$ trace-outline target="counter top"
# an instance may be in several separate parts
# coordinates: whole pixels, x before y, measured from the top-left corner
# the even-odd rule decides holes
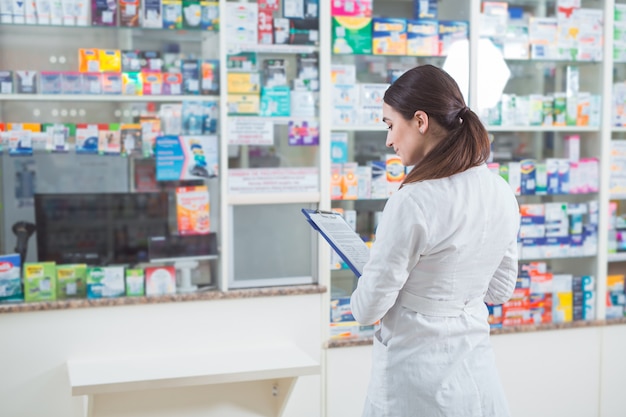
[[[179,302],[213,300],[235,299],[259,297],[267,297],[310,294],[321,294],[327,291],[327,287],[316,285],[302,285],[298,286],[287,286],[241,289],[225,291],[214,290],[198,291],[193,293],[175,294],[159,296],[127,297],[92,299],[76,299],[45,302],[17,303],[0,304],[0,314],[25,312],[102,307]]]
[[[626,317],[622,318],[603,320],[576,321],[565,323],[554,323],[535,325],[522,325],[491,329],[491,335],[494,336],[506,334],[512,334],[530,332],[581,328],[613,325],[626,324]],[[331,348],[363,346],[371,345],[373,341],[372,337],[367,338],[353,339],[334,339],[327,342],[326,347]]]

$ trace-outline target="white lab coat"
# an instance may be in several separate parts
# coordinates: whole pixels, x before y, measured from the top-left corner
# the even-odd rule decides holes
[[[511,297],[517,277],[517,234],[519,226],[519,207],[510,186],[500,177],[482,165],[447,178],[420,182],[406,185],[389,198],[377,230],[370,257],[351,299],[352,314],[361,324],[370,324],[380,319],[381,325],[374,338],[371,377],[363,417],[508,417],[510,413],[499,379],[489,338],[488,312],[484,302],[503,303]]]

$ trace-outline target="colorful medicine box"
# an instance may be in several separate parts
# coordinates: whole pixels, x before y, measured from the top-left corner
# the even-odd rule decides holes
[[[183,79],[183,94],[199,94],[200,90],[200,62],[195,59],[187,59],[181,61],[181,72]]]
[[[122,94],[123,82],[121,73],[102,73],[100,77],[101,81],[102,94]]]
[[[182,95],[182,87],[183,81],[182,74],[178,73],[167,73],[163,75],[162,95]]]
[[[23,269],[24,289],[24,296],[25,302],[50,301],[56,300],[56,266],[55,262],[44,262],[38,263],[30,262],[26,262]]]
[[[407,23],[407,46],[406,55],[415,56],[435,56],[439,55],[439,24],[437,20],[429,19],[424,19],[422,20],[409,20]]]
[[[361,0],[357,1],[351,0],[332,0],[331,3],[331,16],[342,16],[365,17],[372,17],[372,8],[373,7],[372,0]]]
[[[24,297],[22,289],[21,272],[21,263],[19,254],[0,255],[0,303],[7,302],[18,302],[22,301]]]
[[[100,69],[101,72],[121,72],[122,68],[121,63],[121,51],[118,49],[100,49],[98,54]]]
[[[438,0],[413,0],[414,10],[414,19],[436,19],[438,15]]]
[[[372,19],[368,17],[341,17],[332,17],[332,50],[333,54],[361,54],[368,55],[372,53]]]
[[[145,292],[146,296],[154,296],[170,294],[176,294],[176,269],[172,266],[159,266],[157,267],[147,267],[145,270]]]
[[[100,72],[95,72],[91,73],[82,73],[82,94],[102,94],[102,78]]]
[[[232,72],[227,74],[227,89],[228,93],[242,94],[259,93],[260,91],[260,75],[256,72]]]
[[[89,72],[100,72],[99,50],[96,48],[80,48],[79,51],[79,71],[84,73]]]
[[[139,268],[133,269],[126,269],[125,273],[126,275],[125,279],[126,289],[126,296],[133,297],[145,295],[144,270]]]
[[[260,96],[257,94],[227,94],[227,105],[229,114],[249,114],[258,115],[260,111]]]
[[[128,73],[122,73],[122,94],[127,95],[141,96],[143,93],[143,80],[140,72],[130,72]]]
[[[161,95],[163,90],[163,74],[159,73],[147,72],[142,72],[141,75],[142,81],[143,95]]]
[[[406,55],[407,37],[407,21],[404,19],[390,18],[373,18],[372,23],[372,47],[374,55]]]
[[[11,71],[1,70],[0,73],[0,94],[12,94],[13,92],[13,72]]]
[[[123,266],[109,266],[105,267],[88,267],[86,271],[87,293],[87,298],[93,299],[124,296],[125,292],[125,284],[124,279],[125,275]]]
[[[56,265],[56,277],[57,281],[56,288],[58,300],[80,298],[85,298],[86,294],[86,270],[87,266],[84,264],[74,264],[70,265]]]
[[[219,94],[219,61],[215,60],[205,60],[201,62],[201,84],[200,86],[201,94],[206,95],[215,94]]]
[[[457,41],[464,40],[469,38],[469,25],[467,21],[439,21],[439,43],[440,41],[439,55],[443,56],[447,56],[450,46]]]
[[[61,72],[55,71],[42,71],[40,74],[40,92],[43,94],[62,94],[62,81]]]
[[[290,116],[291,106],[290,97],[291,99],[290,88],[287,86],[275,86],[273,87],[264,87],[262,90],[260,100],[260,115],[264,117],[286,117]]]

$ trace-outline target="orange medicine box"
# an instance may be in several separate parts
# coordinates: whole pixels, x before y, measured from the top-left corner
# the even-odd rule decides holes
[[[100,70],[99,50],[96,48],[80,48],[79,51],[79,72],[83,73],[92,72],[99,72]]]
[[[161,95],[163,91],[163,73],[146,72],[142,72],[141,75],[143,83],[143,95]]]

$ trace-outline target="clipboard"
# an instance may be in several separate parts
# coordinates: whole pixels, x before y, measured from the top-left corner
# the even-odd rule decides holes
[[[325,239],[341,258],[349,267],[357,277],[361,276],[363,269],[369,258],[370,250],[360,236],[352,230],[341,214],[328,211],[305,209],[300,209],[312,227],[319,232],[321,236]]]

